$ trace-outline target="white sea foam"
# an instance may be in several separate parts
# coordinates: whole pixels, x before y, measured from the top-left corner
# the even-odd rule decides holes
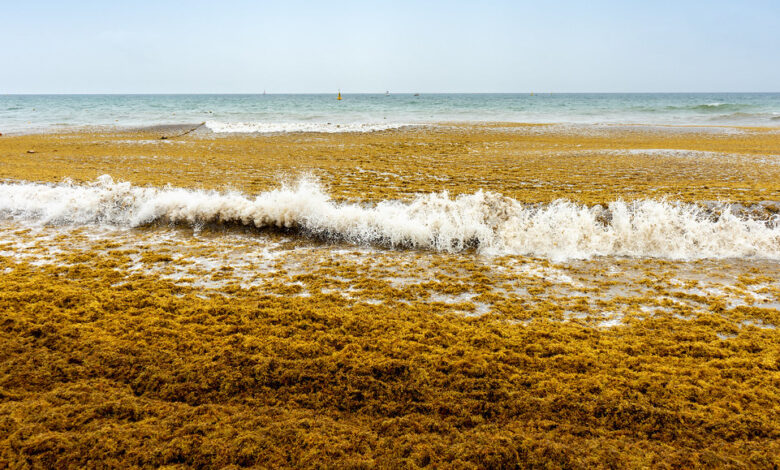
[[[101,224],[131,227],[157,222],[197,225],[207,223],[229,223],[261,228],[288,228],[305,235],[329,238],[353,243],[416,248],[455,252],[472,247],[488,254],[519,254],[548,257],[555,259],[582,258],[604,255],[682,259],[746,257],[780,259],[780,218],[776,215],[771,218],[740,215],[725,206],[712,211],[693,204],[659,200],[615,201],[606,208],[585,206],[562,200],[547,204],[527,205],[501,195],[482,191],[452,198],[445,192],[420,195],[408,202],[388,200],[375,204],[341,203],[334,201],[317,182],[308,179],[251,197],[238,192],[218,192],[171,188],[140,187],[114,181],[107,175],[88,185],[71,184],[0,183],[0,217],[49,224]]]
[[[207,121],[205,126],[213,132],[218,133],[276,133],[299,132],[321,132],[325,133],[348,132],[372,132],[399,128],[408,125],[401,123],[341,123],[319,122],[231,122]]]

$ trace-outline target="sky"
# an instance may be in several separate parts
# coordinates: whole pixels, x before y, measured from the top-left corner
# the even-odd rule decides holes
[[[780,91],[780,0],[692,1],[424,1],[213,1],[20,1],[0,0],[0,93],[257,93],[378,92],[653,92]]]

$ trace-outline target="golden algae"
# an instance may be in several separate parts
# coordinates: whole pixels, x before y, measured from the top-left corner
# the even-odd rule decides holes
[[[338,466],[403,465],[500,466],[517,462],[566,466],[613,465],[684,466],[688,465],[776,466],[780,431],[779,345],[777,329],[735,326],[746,317],[779,321],[778,313],[741,307],[685,320],[667,314],[633,319],[616,328],[599,329],[534,314],[532,322],[505,322],[504,315],[468,317],[452,312],[460,306],[426,302],[375,304],[328,294],[270,296],[257,289],[234,289],[227,298],[218,291],[199,297],[200,289],[180,286],[150,274],[123,275],[107,258],[77,259],[70,267],[37,267],[2,259],[0,306],[3,326],[2,420],[5,437],[0,448],[3,459],[45,465],[86,464],[92,459],[134,465],[274,465],[298,467],[315,463]],[[723,341],[718,335],[730,327],[732,338]],[[523,317],[509,305],[505,315]]]
[[[27,243],[29,260],[0,258],[0,307],[3,339],[0,417],[6,437],[0,445],[3,460],[50,466],[85,465],[94,460],[125,465],[157,465],[394,466],[399,465],[477,467],[514,465],[687,467],[692,466],[764,467],[778,464],[780,376],[780,313],[760,305],[779,301],[777,265],[707,260],[686,263],[647,259],[606,259],[555,263],[542,259],[350,248],[236,234],[198,235],[183,229],[125,229],[98,238],[82,228],[56,227],[20,230],[12,224],[1,231],[6,244]],[[270,243],[272,269],[261,271],[246,253]],[[193,271],[189,277],[172,275],[167,266]],[[750,305],[734,303],[755,294],[766,296]],[[58,248],[52,255],[39,253],[43,247]],[[490,307],[475,317],[478,302]]]
[[[780,273],[778,262],[759,258],[681,260],[611,257],[561,260],[515,255],[490,256],[471,248],[456,253],[361,246],[281,229],[256,230],[230,224],[171,226],[162,221],[141,227],[28,223],[11,217],[0,224],[0,461],[17,467],[113,466],[403,467],[702,467],[769,468],[780,465]],[[90,182],[102,174],[141,185],[236,189],[252,195],[276,187],[280,178],[314,173],[336,199],[374,202],[445,190],[457,195],[485,189],[532,204],[563,197],[589,205],[647,197],[699,202],[720,199],[748,204],[780,200],[780,135],[765,129],[534,126],[501,124],[413,128],[357,135],[303,134],[227,137],[203,133],[163,140],[148,131],[1,136],[0,178],[46,182]]]

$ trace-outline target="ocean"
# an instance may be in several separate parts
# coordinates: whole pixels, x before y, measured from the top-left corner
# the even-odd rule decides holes
[[[336,94],[204,95],[0,95],[0,132],[23,132],[55,130],[93,126],[113,126],[124,127],[203,122],[214,132],[266,133],[311,131],[321,132],[369,131],[400,127],[405,125],[450,122],[478,122],[501,121],[535,123],[709,125],[761,126],[780,127],[780,93],[683,93],[571,94],[538,92],[531,94],[343,94],[344,100],[336,101]]]

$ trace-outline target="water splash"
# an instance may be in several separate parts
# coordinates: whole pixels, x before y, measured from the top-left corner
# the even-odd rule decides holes
[[[106,225],[136,227],[154,223],[168,223],[195,226],[206,224],[235,224],[257,228],[279,228],[310,236],[352,243],[453,252],[475,248],[485,254],[518,254],[563,259],[605,256],[656,257],[675,259],[724,258],[755,258],[780,259],[780,217],[770,211],[750,211],[722,204],[701,205],[663,200],[614,201],[607,205],[590,207],[563,200],[545,204],[525,204],[499,194],[483,191],[452,197],[446,192],[422,194],[410,201],[384,200],[377,203],[344,203],[333,200],[318,181],[308,178],[253,196],[234,191],[222,192],[173,188],[139,187],[104,175],[92,183],[81,185],[66,182],[58,184],[18,183],[0,183],[0,217],[47,224]]]

